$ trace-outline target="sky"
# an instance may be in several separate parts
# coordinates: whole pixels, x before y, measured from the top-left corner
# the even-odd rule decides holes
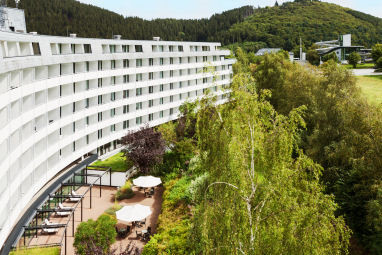
[[[220,13],[224,11],[239,7],[246,5],[250,5],[263,7],[268,6],[273,6],[276,0],[78,0],[81,2],[90,4],[104,8],[120,14],[124,16],[136,16],[147,19],[164,18],[183,18],[187,19],[202,18],[207,18],[216,13]],[[334,3],[376,16],[382,18],[382,0],[322,0],[322,1]],[[278,0],[279,5],[280,4],[289,0]]]

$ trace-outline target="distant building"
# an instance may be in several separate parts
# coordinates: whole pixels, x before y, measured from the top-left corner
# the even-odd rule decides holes
[[[258,50],[256,54],[254,55],[259,56],[264,56],[266,54],[276,53],[280,51],[281,50],[283,49],[280,48],[263,48],[259,50]]]
[[[0,6],[0,31],[18,32],[25,33],[26,33],[26,26],[25,19],[24,10],[2,6]]]
[[[345,35],[341,35],[339,39],[337,40],[328,41],[316,42],[315,44],[319,46],[320,47],[316,50],[320,56],[321,57],[328,54],[332,52],[335,52],[340,62],[347,62],[348,57],[353,51],[359,52],[365,46],[352,46],[351,41],[351,34],[347,34]]]

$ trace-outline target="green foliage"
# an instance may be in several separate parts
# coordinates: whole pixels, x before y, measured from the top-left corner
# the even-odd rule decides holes
[[[301,36],[305,45],[309,46],[318,41],[335,39],[340,34],[351,33],[355,44],[370,47],[379,41],[382,36],[381,26],[382,22],[379,18],[336,5],[315,1],[304,1],[288,2],[272,8],[254,8],[250,6],[245,6],[218,14],[213,15],[208,19],[181,20],[169,19],[155,19],[150,21],[135,17],[127,17],[90,5],[85,4],[72,0],[62,0],[58,1],[44,0],[35,1],[31,0],[21,0],[20,8],[25,9],[27,27],[28,31],[37,31],[42,34],[66,36],[67,32],[76,33],[81,37],[100,38],[111,38],[113,34],[121,34],[123,38],[143,40],[151,40],[153,36],[159,36],[165,40],[198,41],[218,41],[225,45],[229,45],[233,51],[237,46],[241,47],[246,51],[256,52],[260,48],[270,47],[274,48],[279,47],[289,51],[295,49],[299,42]]]
[[[133,162],[130,160],[126,160],[126,159],[122,152],[120,152],[111,157],[108,158],[102,161],[99,160],[93,163],[92,166],[102,166],[111,167],[113,171],[120,172],[125,172],[132,167],[133,167]]]
[[[115,217],[116,215],[116,211],[120,210],[123,207],[117,203],[114,204],[114,205],[106,210],[105,211],[104,213]]]
[[[378,69],[382,68],[382,56],[380,57],[379,58],[376,62],[376,66]]]
[[[119,201],[125,199],[129,199],[133,197],[135,195],[132,189],[132,185],[131,180],[129,180],[119,189],[118,190],[115,196],[115,198]]]
[[[200,203],[203,198],[204,198],[203,195],[204,191],[207,189],[208,183],[209,174],[207,173],[201,174],[203,175],[198,176],[193,180],[191,182],[187,189],[186,194],[188,194],[188,195],[190,199],[193,203]]]
[[[172,186],[166,198],[169,206],[174,206],[181,202],[188,203],[191,201],[191,197],[188,191],[188,189],[191,183],[191,181],[189,177],[185,176],[178,180],[174,180],[175,182]],[[173,183],[169,182],[171,183],[170,185]]]
[[[110,247],[115,241],[116,236],[115,225],[117,223],[116,219],[107,215],[102,215],[95,221],[90,219],[86,222],[82,222],[77,228],[75,235],[74,246],[76,250],[76,254],[85,255],[92,254],[92,251],[96,248],[100,248],[103,252],[105,254],[110,251]]]
[[[356,52],[353,52],[349,55],[348,60],[349,64],[350,64],[354,67],[352,68],[356,68],[358,63],[360,62],[361,58],[360,54]]]
[[[190,199],[185,195],[190,182],[189,177],[184,177],[180,179],[172,179],[167,181],[164,185],[165,190],[163,196],[162,212],[159,217],[158,222],[157,232],[145,246],[142,255],[159,255],[172,254],[187,255],[192,253],[192,247],[190,242],[191,228],[191,223],[189,217],[189,209],[187,208],[186,201]]]
[[[382,44],[377,44],[372,47],[372,52],[371,52],[373,60],[375,61],[373,62],[377,62],[382,56]]]
[[[314,45],[307,51],[306,56],[306,58],[309,62],[311,64],[317,66],[320,64],[320,56],[318,54],[317,49],[316,51],[317,47],[318,46]]]
[[[39,248],[35,248],[23,249],[19,249],[15,251],[12,251],[8,254],[13,255],[60,255],[61,253],[61,248],[59,247],[43,247]]]
[[[336,218],[334,213],[337,208],[332,196],[325,195],[319,180],[321,167],[305,156],[297,147],[300,128],[304,128],[305,124],[301,116],[304,112],[304,107],[294,109],[286,116],[278,114],[266,100],[270,93],[265,91],[257,94],[245,73],[235,76],[232,86],[231,102],[218,108],[208,98],[202,99],[197,126],[202,169],[209,174],[207,191],[201,194],[205,198],[195,212],[193,239],[196,254],[346,254],[350,234],[341,217]],[[260,75],[268,75],[277,83],[281,84],[277,70],[284,69],[283,64],[293,67],[294,65],[279,55],[264,56],[265,65],[276,64],[271,70],[259,65],[256,78],[266,84],[270,81]],[[290,75],[287,71],[284,75]],[[272,61],[273,56],[276,61]]]
[[[325,62],[329,61],[330,60],[331,60],[335,62],[339,62],[337,55],[335,52],[330,52],[332,53],[327,54],[322,57],[322,61]],[[357,60],[360,61],[360,60],[361,59]]]

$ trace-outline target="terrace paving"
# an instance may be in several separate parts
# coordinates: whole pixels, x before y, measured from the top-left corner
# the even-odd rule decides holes
[[[90,210],[90,194],[88,191],[83,200],[83,221],[90,219],[96,220],[105,210],[114,205],[114,196],[117,192],[117,188],[104,186],[101,187],[102,191],[102,197],[99,196],[99,186],[93,186],[92,193],[92,207]],[[143,228],[150,226],[152,227],[152,232],[155,233],[158,218],[161,210],[163,187],[156,187],[154,196],[150,198],[145,198],[143,191],[139,191],[136,187],[134,190],[135,195],[133,198],[120,201],[119,204],[123,206],[128,205],[140,204],[150,206],[152,213],[146,220],[146,224]],[[64,228],[61,228],[58,233],[49,235],[42,235],[40,231],[37,238],[35,237],[31,240],[30,245],[44,245],[57,243],[61,242],[64,232]],[[136,228],[133,229],[126,238],[121,239],[117,238],[117,240],[112,246],[113,249],[125,248],[130,243],[134,244],[137,248],[141,249],[146,243],[137,238],[135,232]],[[72,221],[70,220],[67,229],[67,247],[66,254],[76,254],[73,246],[74,238],[72,234]],[[74,215],[74,234],[76,229],[81,222],[81,206],[79,205],[76,209]],[[62,217],[53,215],[49,219],[51,222],[63,224],[68,222],[68,217]],[[82,187],[76,192],[79,194],[84,194],[88,187]],[[76,203],[64,202],[63,206],[74,206]],[[62,248],[62,254],[64,254],[64,245]],[[126,224],[126,222],[120,222]]]

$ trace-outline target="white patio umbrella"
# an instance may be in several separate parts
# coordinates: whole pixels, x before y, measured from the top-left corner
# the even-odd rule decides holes
[[[152,212],[149,206],[145,206],[140,204],[135,204],[137,205],[129,206],[125,206],[116,212],[116,218],[119,220],[128,222],[139,221],[143,220],[144,219],[149,216]]]
[[[133,180],[133,184],[140,187],[147,188],[154,187],[160,184],[161,184],[161,179],[157,177],[149,176],[142,176]]]

